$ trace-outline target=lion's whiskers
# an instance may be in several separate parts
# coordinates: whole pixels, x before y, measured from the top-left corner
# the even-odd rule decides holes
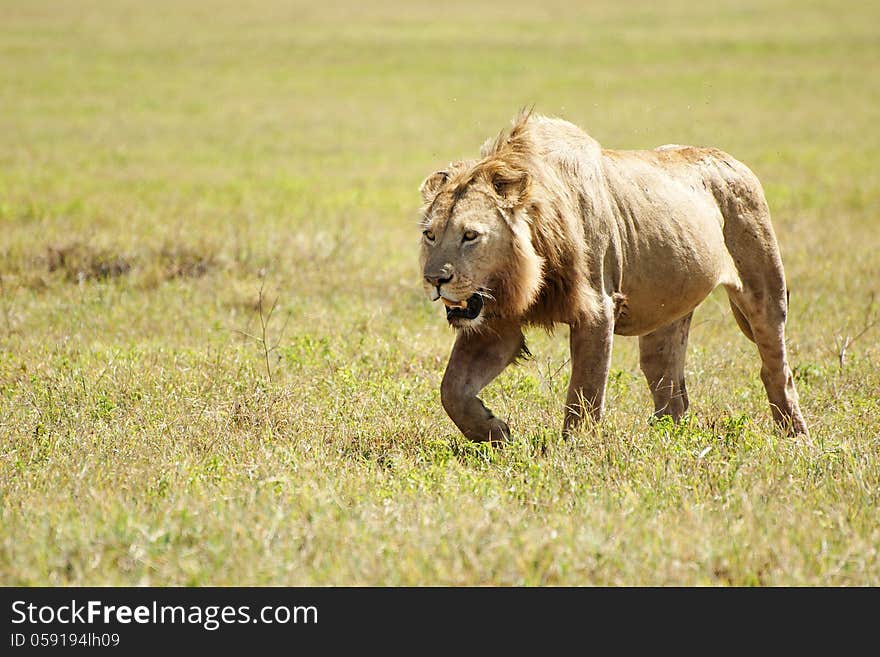
[[[475,293],[484,299],[488,300],[495,301],[495,297],[491,293],[490,291],[484,288],[480,288],[475,291]]]

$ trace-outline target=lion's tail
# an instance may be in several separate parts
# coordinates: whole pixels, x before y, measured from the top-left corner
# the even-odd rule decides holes
[[[745,315],[739,308],[734,301],[732,297],[728,296],[730,306],[735,319],[740,329],[747,338],[753,342],[755,342],[755,340],[753,332],[749,322]]]

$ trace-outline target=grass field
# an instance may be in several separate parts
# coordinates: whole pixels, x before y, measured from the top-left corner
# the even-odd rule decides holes
[[[361,3],[71,1],[1,0],[0,22],[0,585],[538,584],[880,585],[880,324],[880,102],[880,4],[863,2],[727,1],[715,3],[591,2],[426,3],[390,2],[369,10]],[[417,263],[417,184],[438,165],[473,153],[524,105],[577,122],[608,148],[639,148],[672,142],[719,146],[750,165],[765,184],[791,288],[789,346],[810,439],[788,439],[773,432],[754,347],[739,333],[722,296],[712,296],[696,311],[687,371],[693,413],[683,425],[646,423],[652,409],[633,338],[615,341],[606,418],[595,432],[559,440],[567,379],[567,331],[527,334],[535,358],[506,372],[485,394],[488,405],[509,421],[518,440],[498,451],[467,444],[440,408],[439,382],[454,335],[421,291]]]

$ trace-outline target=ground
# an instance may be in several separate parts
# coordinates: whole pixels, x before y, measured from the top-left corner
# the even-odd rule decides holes
[[[597,2],[576,10],[568,2],[384,3],[374,11],[360,3],[7,1],[0,29],[0,585],[618,584],[880,584],[880,324],[880,185],[880,66],[880,5],[859,2],[729,1],[718,3]],[[518,440],[501,451],[470,445],[441,410],[438,385],[453,338],[440,310],[423,298],[417,264],[419,181],[436,167],[475,152],[524,105],[575,121],[608,148],[642,148],[671,142],[719,146],[751,166],[765,185],[791,288],[788,345],[811,438],[787,439],[773,430],[754,347],[740,334],[721,294],[712,295],[695,313],[687,372],[693,414],[682,425],[648,424],[651,400],[639,370],[635,339],[616,339],[604,423],[563,443],[559,437],[567,379],[567,331],[528,333],[534,359],[506,372],[485,394],[490,407],[509,421]]]

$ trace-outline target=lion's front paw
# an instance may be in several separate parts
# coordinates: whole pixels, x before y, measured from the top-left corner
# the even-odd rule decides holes
[[[497,445],[510,440],[510,431],[508,425],[503,421],[497,418],[493,418],[490,422],[488,437],[488,441],[493,444]]]

